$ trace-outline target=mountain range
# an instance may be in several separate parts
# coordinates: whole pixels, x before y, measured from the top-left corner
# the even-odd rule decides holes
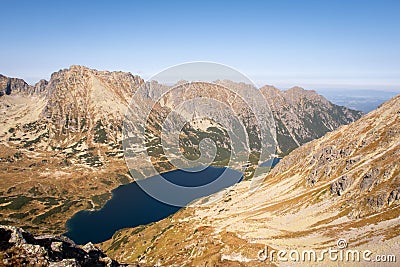
[[[333,104],[315,92],[296,87],[283,91],[271,86],[263,86],[260,90],[271,110],[276,124],[277,154],[282,160],[267,177],[262,187],[252,195],[246,195],[247,180],[225,192],[227,197],[208,208],[196,210],[186,208],[171,217],[149,226],[121,231],[102,246],[109,254],[125,262],[166,263],[174,261],[194,264],[208,255],[213,255],[209,260],[213,262],[225,259],[230,262],[238,262],[248,256],[237,256],[232,248],[244,245],[258,249],[264,244],[277,247],[290,241],[290,228],[295,233],[308,233],[329,226],[328,220],[334,221],[338,213],[312,214],[320,210],[320,199],[340,211],[341,218],[362,218],[387,205],[374,204],[380,196],[370,193],[369,188],[375,184],[380,172],[371,169],[360,191],[342,196],[351,185],[356,186],[360,178],[346,173],[343,168],[352,169],[366,160],[361,151],[362,145],[372,153],[371,143],[389,129],[382,125],[387,119],[394,119],[392,133],[396,128],[396,117],[388,110],[387,118],[376,112],[365,115],[361,112]],[[20,79],[0,76],[0,111],[2,115],[0,138],[0,223],[22,227],[36,234],[60,234],[65,232],[65,221],[79,210],[101,208],[110,197],[112,189],[140,178],[150,177],[152,173],[138,162],[132,171],[126,166],[122,144],[123,122],[131,99],[139,87],[149,85],[140,77],[130,73],[93,70],[82,66],[72,66],[52,74],[49,81],[42,80],[32,86]],[[225,134],[209,127],[196,127],[190,124],[182,132],[181,149],[187,157],[196,157],[199,153],[199,142],[204,135],[215,137],[218,153],[213,165],[219,166],[224,165],[230,152]],[[160,104],[152,115],[146,146],[153,164],[160,173],[174,169],[160,150],[159,128],[163,118],[158,116],[166,111],[171,111],[179,98],[171,94],[169,100]],[[165,253],[172,251],[171,234],[191,242],[182,241],[182,253],[169,256],[158,250],[156,246],[165,246]],[[305,217],[311,214],[318,220],[314,222],[304,219],[308,224],[296,226],[289,223],[295,215]],[[265,236],[262,242],[252,245],[247,242],[271,227],[276,230]],[[383,133],[375,132],[373,137],[367,135],[371,129],[365,125],[375,120]],[[204,251],[188,258],[182,254],[195,251],[195,247]],[[323,237],[315,243],[309,242],[310,246],[318,245],[332,240]],[[370,197],[368,204],[362,206],[362,193]],[[363,207],[360,212],[348,214],[354,207]],[[387,192],[396,202],[397,192]],[[127,257],[123,249],[129,249],[132,253]],[[211,92],[211,87],[197,89]],[[215,91],[213,97],[223,99]],[[134,238],[143,234],[147,234],[145,238]],[[276,244],[270,244],[271,239],[277,240]],[[160,90],[169,87],[160,84]],[[254,129],[250,121],[247,128]],[[300,215],[296,215],[296,211],[303,210]],[[326,225],[317,223],[326,220]],[[287,225],[279,225],[283,220]],[[343,209],[338,203],[348,208]]]

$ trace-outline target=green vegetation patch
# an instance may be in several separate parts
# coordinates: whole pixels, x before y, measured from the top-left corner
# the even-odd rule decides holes
[[[107,180],[103,179],[102,178],[101,183],[105,184],[109,186],[112,185],[112,181]]]
[[[94,128],[95,134],[93,139],[95,143],[107,143],[108,139],[107,138],[107,134],[105,129],[101,121],[102,120],[98,120]]]
[[[130,179],[124,175],[122,174],[117,174],[117,178],[119,182],[119,183],[123,184],[127,184],[130,183]]]
[[[0,209],[7,208],[5,209],[17,210],[21,209],[24,206],[29,203],[32,199],[31,197],[22,196],[22,195],[20,196],[5,198],[0,198],[0,203],[4,203],[11,202],[11,203],[5,206],[0,207]]]
[[[162,229],[160,233],[154,236],[153,237],[151,241],[152,244],[155,240],[156,239],[160,236],[162,235],[168,230],[174,226],[171,224],[166,227]]]
[[[93,203],[97,206],[94,208],[98,208],[102,207],[111,197],[113,195],[109,192],[106,192],[106,193],[100,195],[96,195],[92,197],[92,199]]]
[[[125,236],[120,239],[116,240],[114,240],[108,250],[114,250],[114,251],[120,248],[121,244],[125,244],[129,242],[128,236]]]
[[[76,201],[65,200],[65,202],[61,205],[55,207],[40,215],[39,215],[34,219],[31,221],[35,224],[41,224],[45,220],[51,216],[59,213],[65,212],[70,209],[70,207],[76,203]]]
[[[29,212],[24,212],[26,213],[13,213],[9,215],[10,218],[21,219],[22,219],[28,216],[29,214]]]

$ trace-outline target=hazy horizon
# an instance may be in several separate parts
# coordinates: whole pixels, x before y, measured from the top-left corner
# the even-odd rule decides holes
[[[185,62],[207,61],[225,64],[242,72],[258,85],[270,84],[280,88],[288,88],[296,85],[309,89],[366,89],[392,91],[400,91],[400,16],[400,2],[387,0],[381,1],[337,1],[331,2],[309,1],[258,1],[246,2],[234,1],[229,3],[210,1],[145,1],[141,2],[129,1],[106,2],[102,1],[3,1],[0,25],[4,39],[0,44],[0,72],[8,76],[21,78],[32,84],[41,79],[49,79],[51,73],[75,64],[97,69],[128,71],[147,79],[165,68]]]
[[[321,94],[325,92],[348,92],[350,91],[355,92],[359,91],[360,92],[366,92],[364,91],[372,92],[395,93],[400,93],[400,86],[396,87],[392,89],[382,88],[378,88],[352,87],[354,88],[348,87],[339,87],[327,87],[323,86],[319,87],[313,86],[308,87],[297,84],[282,86],[277,86],[269,82],[256,82],[249,77],[250,80],[254,82],[255,85],[259,88],[266,86],[273,86],[280,90],[287,90],[293,87],[300,87],[306,90],[314,90]],[[20,76],[15,76],[9,75],[5,72],[0,72],[0,75],[4,75],[11,78],[17,78],[22,79],[30,85],[32,86],[39,82],[40,80],[44,79],[48,81],[52,73],[56,72],[63,69],[67,69],[71,66],[56,70],[52,72],[45,77],[40,78],[33,80],[25,79]],[[129,71],[123,71],[126,72],[130,72],[134,75],[139,75],[143,79],[147,80],[153,75],[142,75]],[[94,67],[90,69],[95,69],[99,71],[122,71],[120,70],[112,70],[100,69]]]

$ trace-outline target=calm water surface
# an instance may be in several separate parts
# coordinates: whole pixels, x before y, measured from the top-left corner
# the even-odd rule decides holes
[[[186,204],[200,197],[212,194],[232,185],[242,178],[242,173],[226,168],[209,167],[199,172],[188,172],[181,170],[176,170],[162,174],[162,177],[158,176],[151,177],[144,180],[120,186],[112,191],[112,198],[106,203],[102,209],[95,211],[81,211],[75,214],[67,223],[68,232],[64,234],[79,244],[83,244],[89,242],[98,243],[110,239],[115,232],[120,229],[129,227],[133,227],[161,220],[178,211],[180,207],[169,205],[161,202],[155,199],[142,190],[139,183],[146,183],[145,186],[156,186],[160,183],[160,179],[165,179],[175,184],[190,187],[205,185],[216,180],[226,169],[228,179],[223,180],[201,195],[191,195],[185,196],[185,200]]]

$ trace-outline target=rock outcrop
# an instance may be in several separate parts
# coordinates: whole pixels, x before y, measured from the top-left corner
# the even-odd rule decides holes
[[[27,84],[24,80],[16,78],[11,78],[4,76],[0,74],[0,96],[13,94],[20,93],[28,95],[34,92],[33,87]]]
[[[97,247],[90,243],[83,246],[77,246],[72,241],[65,237],[59,236],[51,236],[49,235],[36,237],[20,228],[9,226],[0,225],[0,265],[13,267],[22,266],[44,266],[55,267],[68,266],[72,267],[85,266],[103,266],[108,267],[121,266],[119,263],[109,258]]]

